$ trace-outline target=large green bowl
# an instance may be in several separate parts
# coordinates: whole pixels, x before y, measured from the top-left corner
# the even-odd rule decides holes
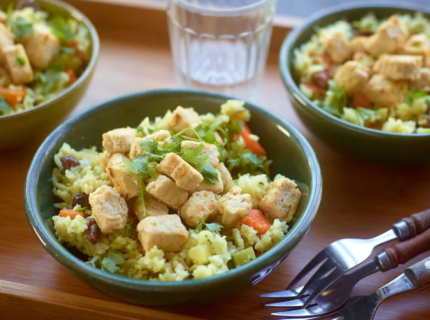
[[[277,267],[288,255],[308,231],[317,212],[322,192],[322,180],[318,161],[312,148],[303,136],[292,125],[275,115],[248,102],[246,106],[251,112],[252,116],[250,127],[260,138],[270,158],[274,160],[272,174],[281,173],[295,180],[298,184],[303,196],[290,232],[280,243],[257,259],[240,268],[206,279],[177,282],[160,282],[136,280],[114,275],[89,266],[70,252],[55,237],[51,217],[59,213],[53,207],[54,200],[52,193],[51,173],[55,166],[53,157],[65,141],[78,150],[92,144],[101,149],[101,137],[104,132],[114,128],[129,126],[137,126],[142,119],[147,116],[154,118],[179,105],[186,107],[192,106],[200,113],[219,112],[219,106],[230,97],[198,91],[158,90],[129,95],[104,103],[74,117],[58,127],[41,145],[34,158],[28,173],[25,188],[25,206],[28,220],[44,247],[50,254],[87,284],[111,296],[134,303],[152,305],[165,305],[208,301],[224,297],[260,281]]]
[[[50,14],[59,15],[65,17],[72,17],[86,25],[90,32],[91,44],[91,57],[85,70],[77,81],[53,99],[43,103],[36,107],[19,113],[4,116],[0,116],[0,150],[4,149],[15,148],[32,139],[39,133],[46,133],[65,118],[78,104],[85,93],[91,81],[96,65],[99,53],[99,39],[96,30],[90,21],[83,14],[73,7],[65,3],[55,0],[36,0],[42,9]],[[0,0],[0,8],[6,8],[9,3],[15,3],[15,1],[5,0]]]
[[[430,134],[397,134],[361,127],[338,118],[321,109],[309,100],[298,88],[298,77],[296,77],[293,64],[294,50],[298,48],[315,34],[315,27],[323,27],[341,19],[349,21],[356,20],[371,12],[375,13],[378,18],[387,18],[394,13],[408,13],[421,12],[430,19],[430,12],[411,4],[397,5],[382,5],[367,3],[355,3],[339,6],[325,10],[311,17],[291,32],[284,41],[280,54],[280,72],[294,109],[306,126],[324,142],[335,149],[362,158],[381,162],[394,163],[417,163],[430,162]]]

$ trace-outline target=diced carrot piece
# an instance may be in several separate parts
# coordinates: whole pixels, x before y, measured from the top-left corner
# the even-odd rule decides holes
[[[66,68],[68,69],[65,69],[65,71],[69,77],[69,80],[66,85],[69,86],[73,84],[77,79],[76,75],[74,70],[70,68]]]
[[[0,95],[13,107],[14,107],[23,101],[24,98],[26,93],[26,89],[25,86],[21,86],[20,89],[14,89],[4,88],[0,87]]]
[[[257,209],[252,209],[249,213],[248,215],[243,218],[242,219],[242,223],[253,228],[255,230],[260,234],[264,234],[270,229],[271,225],[271,223],[269,222],[261,211]]]
[[[84,216],[83,212],[77,211],[75,211],[71,209],[64,209],[62,210],[61,210],[58,216],[63,217],[70,217],[71,219],[72,220],[76,218],[76,216],[80,215],[80,216],[84,217]]]
[[[251,134],[252,134],[249,128],[245,123],[243,126],[243,130],[241,133],[241,135],[248,149],[253,153],[259,156],[261,156],[266,155],[266,151],[260,143],[251,138]]]
[[[372,109],[372,103],[364,94],[360,93],[355,93],[353,97],[352,98],[351,106],[354,108],[360,107],[368,109]]]

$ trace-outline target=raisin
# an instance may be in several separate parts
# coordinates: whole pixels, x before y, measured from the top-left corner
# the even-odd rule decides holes
[[[84,193],[78,193],[80,194],[76,194],[73,199],[72,206],[74,207],[77,205],[81,205],[79,206],[84,207],[87,209],[91,209],[90,203],[89,202],[89,198],[88,194]]]
[[[312,82],[318,87],[322,89],[327,90],[329,86],[328,85],[329,76],[328,76],[327,72],[323,71],[324,72],[314,73],[312,76]]]
[[[85,232],[85,236],[87,240],[93,244],[95,244],[100,240],[101,232],[99,227],[97,224],[97,223],[94,218],[87,218],[88,223],[87,228],[87,229]]]
[[[355,30],[354,35],[357,36],[362,36],[367,37],[373,35],[373,32],[371,31],[359,30]]]
[[[60,159],[63,167],[62,172],[64,174],[66,170],[67,170],[71,168],[79,166],[80,164],[79,160],[72,156],[66,155]]]

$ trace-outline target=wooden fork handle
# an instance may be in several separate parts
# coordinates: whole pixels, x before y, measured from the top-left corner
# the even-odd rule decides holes
[[[410,267],[405,270],[405,274],[408,278],[414,285],[416,290],[421,290],[426,288],[430,286],[430,257],[427,258]]]
[[[430,229],[423,233],[413,238],[403,242],[398,243],[385,250],[391,261],[393,269],[398,267],[399,265],[407,263],[408,261],[425,252],[430,251]]]
[[[425,210],[425,211],[411,215],[409,218],[405,218],[401,221],[403,221],[407,224],[412,237],[414,237],[424,232],[429,229],[430,229],[430,209]]]

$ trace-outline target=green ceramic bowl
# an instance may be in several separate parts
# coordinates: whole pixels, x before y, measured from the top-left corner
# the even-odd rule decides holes
[[[43,103],[36,107],[23,112],[4,116],[0,116],[0,150],[18,147],[27,141],[32,140],[35,134],[42,132],[47,132],[64,119],[77,105],[85,93],[91,81],[93,73],[95,69],[99,53],[99,39],[96,30],[90,21],[80,12],[68,4],[55,0],[36,0],[41,9],[49,13],[66,17],[71,16],[77,20],[83,22],[88,28],[90,32],[91,42],[91,57],[86,69],[76,82],[69,87],[53,99]],[[13,3],[16,1],[4,0],[0,0],[0,8],[6,8],[9,3]]]
[[[93,144],[101,150],[101,137],[103,133],[114,128],[129,126],[137,126],[144,117],[154,118],[179,105],[186,107],[192,106],[200,113],[219,112],[219,107],[229,97],[217,94],[198,91],[158,90],[129,95],[104,103],[74,117],[62,124],[46,139],[37,152],[30,167],[25,186],[25,207],[29,222],[46,250],[61,263],[87,284],[111,296],[134,303],[150,305],[166,305],[209,301],[227,296],[260,281],[277,267],[300,241],[310,228],[320,202],[322,190],[322,180],[318,161],[312,148],[306,140],[292,125],[275,115],[259,107],[249,103],[245,106],[252,112],[251,128],[260,138],[270,158],[274,160],[272,173],[281,173],[295,180],[298,184],[303,196],[290,232],[280,243],[257,259],[243,267],[206,279],[177,282],[159,282],[136,280],[114,275],[89,266],[75,256],[57,240],[54,234],[51,217],[59,213],[53,207],[54,200],[52,193],[51,174],[54,167],[54,155],[65,141],[78,150]]]
[[[324,142],[335,149],[354,156],[375,161],[393,163],[417,163],[430,162],[430,134],[397,134],[361,127],[342,120],[326,112],[311,102],[298,88],[298,79],[295,74],[293,63],[294,56],[293,51],[309,40],[315,32],[315,26],[323,27],[341,19],[349,21],[356,20],[371,12],[375,13],[378,18],[387,18],[394,13],[408,13],[421,12],[430,19],[430,13],[422,8],[416,7],[412,4],[381,5],[368,3],[354,3],[331,8],[323,11],[313,16],[292,31],[284,41],[280,54],[280,71],[294,109],[306,126]]]

